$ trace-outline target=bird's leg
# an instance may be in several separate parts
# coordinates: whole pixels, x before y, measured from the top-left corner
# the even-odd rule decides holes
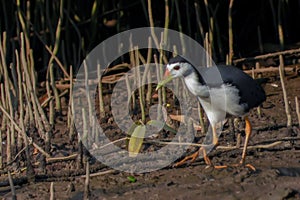
[[[246,136],[243,150],[242,157],[241,162],[240,160],[240,165],[244,165],[246,156],[247,148],[250,136],[251,136],[252,128],[251,124],[248,117],[247,116],[243,119],[245,119],[245,132]],[[248,167],[254,171],[255,171],[255,167],[250,164],[247,164],[244,166]]]
[[[242,156],[242,160],[241,158],[240,164],[244,164],[245,159],[246,157],[246,153],[249,140],[252,130],[252,127],[250,122],[248,118],[249,117],[245,117],[245,132],[246,136],[244,146]]]
[[[218,145],[218,137],[215,125],[212,125],[213,139],[212,143],[214,146]],[[204,159],[207,165],[207,167],[213,166],[212,165],[212,164],[209,158],[207,157],[205,148],[203,148],[203,153]],[[213,167],[216,169],[221,169],[226,168],[229,166],[225,165],[214,165]]]

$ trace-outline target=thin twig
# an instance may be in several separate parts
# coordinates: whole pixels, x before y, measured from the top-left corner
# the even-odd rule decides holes
[[[51,182],[50,187],[50,200],[54,200],[55,198],[55,196],[54,191],[55,193],[54,188],[54,184],[55,183]]]
[[[62,161],[66,161],[73,160],[77,158],[78,154],[76,153],[77,154],[68,155],[70,156],[60,157],[52,157],[46,158],[46,162],[49,163],[53,163]]]
[[[104,171],[103,171],[90,174],[90,177],[102,176],[108,174],[110,174],[116,172],[116,170],[112,169]],[[86,178],[86,175],[82,175],[81,178]]]
[[[242,58],[234,60],[233,61],[234,65],[235,64],[243,62],[254,62],[254,61],[266,59],[272,57],[276,57],[280,55],[284,55],[295,54],[300,53],[300,48],[296,49],[293,49],[282,51],[271,53],[260,55],[253,57],[246,58]]]
[[[279,145],[283,143],[283,141],[278,141],[270,144],[260,145],[258,145],[248,146],[247,149],[269,149],[275,146]],[[243,149],[243,147],[238,148],[235,146],[217,146],[216,149],[225,150]]]

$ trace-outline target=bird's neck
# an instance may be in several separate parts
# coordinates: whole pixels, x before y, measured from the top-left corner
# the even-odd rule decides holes
[[[190,92],[196,96],[203,96],[204,91],[206,94],[207,89],[206,85],[204,83],[202,78],[200,74],[199,74],[195,71],[192,72],[186,76],[184,78],[185,83],[187,87],[190,91]]]

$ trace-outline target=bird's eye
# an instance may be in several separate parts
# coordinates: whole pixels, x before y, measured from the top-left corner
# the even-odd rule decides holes
[[[176,65],[176,67],[175,65],[173,69],[178,70],[180,69],[180,66]]]

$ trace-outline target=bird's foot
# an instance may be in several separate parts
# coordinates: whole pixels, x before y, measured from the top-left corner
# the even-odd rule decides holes
[[[178,167],[184,165],[189,159],[191,164],[193,162],[198,158],[199,154],[199,151],[198,151],[196,152],[191,155],[185,157],[185,158],[178,162],[173,165],[174,167]]]
[[[249,169],[254,172],[256,171],[256,169],[253,165],[249,164],[245,164],[242,162],[239,163],[231,165],[233,167],[245,167]]]
[[[238,163],[239,164],[225,165],[208,165],[207,164],[206,169],[213,167],[215,169],[224,169],[232,167],[232,168],[237,167],[246,167],[252,171],[254,171],[252,172],[256,171],[256,169],[253,165],[249,164],[244,164],[246,165],[242,164]]]

